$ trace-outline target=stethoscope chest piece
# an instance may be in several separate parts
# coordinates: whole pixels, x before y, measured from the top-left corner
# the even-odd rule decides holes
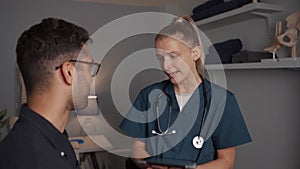
[[[193,146],[198,149],[202,148],[204,141],[203,137],[199,136],[195,136],[193,139]]]

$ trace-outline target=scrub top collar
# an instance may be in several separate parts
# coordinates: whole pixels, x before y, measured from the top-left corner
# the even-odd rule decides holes
[[[171,80],[167,80],[163,85],[166,85],[167,82],[167,85],[164,92],[168,94],[173,98],[177,98],[175,97],[174,84],[169,81]],[[208,93],[211,87],[210,82],[205,78],[203,78],[203,81],[198,85],[197,90],[201,91],[199,92],[202,93],[202,86],[204,82],[205,84],[207,94]],[[163,87],[164,89],[164,86]]]
[[[170,98],[174,104],[172,104],[172,112],[173,114],[171,118],[171,124],[176,120],[177,116],[180,111],[179,104],[178,103],[175,95],[174,84],[169,81],[171,80],[166,80],[162,85],[162,91],[164,87],[165,87],[164,91],[164,92],[168,94],[171,98]],[[203,83],[205,83],[206,91],[205,89],[207,96],[210,91],[211,87],[211,84],[207,79],[203,78],[203,82],[202,82],[198,85],[197,89],[199,93],[198,93],[200,96],[200,100],[203,100],[204,98],[203,90],[202,89]],[[195,95],[197,95],[196,89],[192,94],[191,99],[199,98]],[[185,107],[187,106],[184,106],[182,111],[181,111],[184,115],[185,114],[189,112]],[[199,110],[201,110],[203,109],[202,104],[199,104]],[[190,101],[190,100],[186,103],[188,104]],[[166,88],[165,85],[166,85],[167,85]],[[201,115],[202,117],[202,114]]]

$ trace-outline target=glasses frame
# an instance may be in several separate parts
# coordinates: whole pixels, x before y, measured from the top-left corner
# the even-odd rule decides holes
[[[92,66],[91,69],[91,77],[95,77],[98,73],[101,66],[101,65],[100,63],[96,63],[92,61],[93,62],[90,62],[78,60],[70,59],[72,60],[67,61],[69,62],[73,62],[77,63],[75,62],[86,64],[88,64]],[[60,65],[55,67],[55,70],[57,70],[61,68],[63,64]],[[94,72],[93,66],[97,66],[96,68],[94,67],[96,71]]]

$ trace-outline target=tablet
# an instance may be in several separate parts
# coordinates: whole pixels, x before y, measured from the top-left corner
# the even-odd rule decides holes
[[[175,167],[185,169],[195,169],[197,165],[195,162],[186,160],[181,160],[169,159],[163,158],[149,157],[142,160],[139,160],[138,163],[146,165],[155,165],[164,166]]]

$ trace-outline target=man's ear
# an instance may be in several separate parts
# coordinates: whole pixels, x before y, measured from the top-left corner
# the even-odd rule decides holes
[[[195,46],[197,47],[192,48],[192,56],[194,61],[196,61],[201,58],[202,50],[203,49],[199,46]]]
[[[64,62],[66,63],[63,63],[61,67],[62,75],[66,83],[70,85],[72,84],[72,81],[74,77],[74,65],[69,62]]]

